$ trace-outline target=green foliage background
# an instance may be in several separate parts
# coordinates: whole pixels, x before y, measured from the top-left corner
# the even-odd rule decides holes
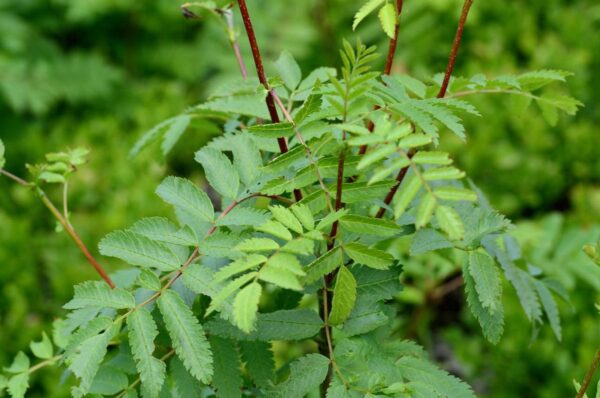
[[[587,105],[575,118],[561,117],[556,126],[550,128],[534,106],[509,117],[505,109],[519,106],[505,96],[478,98],[474,102],[486,117],[468,119],[468,143],[452,142],[448,149],[457,155],[457,162],[485,192],[493,205],[518,224],[514,234],[525,246],[527,260],[566,285],[571,303],[563,303],[563,342],[556,342],[549,329],[541,329],[536,341],[513,296],[506,301],[506,333],[497,348],[481,339],[479,328],[456,291],[433,303],[429,298],[432,287],[449,278],[456,263],[443,253],[407,259],[410,287],[399,298],[399,324],[426,346],[444,366],[468,380],[483,397],[572,396],[571,378],[581,378],[599,341],[599,321],[593,304],[600,291],[600,271],[581,255],[581,245],[600,239],[600,149],[598,139],[600,92],[600,41],[594,39],[600,28],[600,7],[595,0],[532,0],[525,2],[475,1],[456,69],[456,75],[515,73],[532,69],[565,69],[575,73],[568,83],[570,93]],[[128,158],[129,149],[144,130],[205,98],[213,86],[239,74],[222,29],[207,15],[198,20],[182,19],[178,3],[168,0],[147,2],[128,0],[1,0],[0,9],[0,135],[7,147],[7,169],[26,176],[25,164],[40,161],[44,153],[79,146],[91,148],[91,162],[75,176],[70,199],[72,222],[92,249],[102,236],[143,216],[165,211],[153,191],[162,177],[168,173],[203,178],[191,160],[194,151],[218,131],[209,122],[196,121],[166,160],[155,147],[134,160]],[[0,363],[5,364],[62,313],[61,305],[72,296],[72,284],[95,277],[65,234],[55,233],[56,224],[35,197],[0,178]],[[268,70],[283,48],[289,50],[305,68],[337,63],[341,38],[352,38],[351,19],[361,2],[344,0],[277,1],[251,0],[250,4]],[[457,0],[406,0],[394,73],[409,72],[419,78],[443,71],[462,1]],[[58,374],[47,371],[35,376],[31,397],[65,397],[69,389],[56,385]],[[373,16],[357,30],[363,40],[385,52],[387,44]],[[248,46],[243,36],[240,41],[245,58],[250,61]]]

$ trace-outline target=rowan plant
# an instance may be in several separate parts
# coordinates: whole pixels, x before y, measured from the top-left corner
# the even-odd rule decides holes
[[[411,316],[400,311],[395,299],[402,290],[403,266],[396,242],[408,240],[410,257],[441,249],[453,252],[469,308],[491,345],[500,342],[504,329],[502,294],[516,294],[534,331],[547,321],[559,341],[561,329],[555,295],[562,290],[523,260],[517,243],[508,233],[512,223],[492,208],[481,191],[438,145],[453,134],[466,141],[463,115],[481,116],[474,104],[479,95],[505,94],[526,107],[534,101],[548,121],[556,121],[559,110],[573,115],[581,104],[570,97],[547,93],[546,86],[566,80],[567,71],[541,70],[516,75],[459,77],[453,73],[473,0],[465,0],[454,37],[448,40],[449,59],[446,70],[426,80],[392,72],[402,26],[403,0],[369,0],[357,11],[352,28],[357,29],[365,18],[378,18],[389,43],[383,71],[371,67],[380,54],[360,41],[340,43],[341,69],[326,66],[303,72],[290,53],[284,51],[274,64],[276,74],[267,77],[259,46],[246,0],[232,4],[221,1],[188,2],[181,7],[187,19],[214,14],[223,25],[241,73],[240,80],[217,89],[206,101],[162,122],[142,136],[131,152],[132,157],[159,140],[166,155],[195,119],[210,119],[222,126],[223,133],[199,149],[194,156],[217,200],[187,178],[167,176],[156,189],[156,196],[173,207],[174,218],[150,217],[108,234],[98,245],[101,256],[118,258],[128,270],[110,278],[96,260],[92,262],[104,279],[75,285],[73,299],[63,306],[67,313],[41,341],[31,343],[30,353],[20,352],[0,380],[12,397],[24,397],[32,373],[49,365],[65,367],[73,396],[162,397],[307,397],[475,397],[472,387],[429,361],[427,351],[400,333],[396,319]],[[2,173],[44,197],[41,186],[50,182],[66,185],[65,173],[76,165],[68,157],[49,155],[47,164],[39,166],[32,181],[26,181],[1,168]],[[242,37],[247,37],[253,60],[244,60],[238,46]],[[283,357],[274,358],[273,343],[288,349]],[[4,146],[0,146],[0,168],[4,166]],[[234,23],[239,10],[243,29]],[[248,72],[252,61],[257,77]],[[515,292],[503,293],[506,284]],[[66,219],[64,229],[73,230]]]

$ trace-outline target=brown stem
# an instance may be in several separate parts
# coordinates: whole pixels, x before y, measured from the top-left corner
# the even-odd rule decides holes
[[[450,54],[448,63],[442,84],[439,92],[436,98],[445,98],[446,93],[453,70],[455,65],[456,59],[463,35],[464,27],[466,23],[469,11],[473,3],[473,0],[465,0],[457,29],[452,48]]]
[[[410,166],[408,165],[400,169],[396,177],[396,183],[392,186],[390,190],[387,194],[384,200],[385,205],[389,206],[393,199],[398,189],[405,177]],[[386,211],[386,207],[382,206],[376,214],[376,218],[382,218]],[[409,151],[407,156],[411,159],[414,155],[414,151]]]
[[[595,354],[591,364],[585,376],[578,393],[575,398],[583,398],[591,382],[595,372],[600,363],[600,346]]]
[[[401,15],[403,7],[403,0],[396,0],[396,7],[398,14],[398,18],[395,26],[394,37],[390,39],[387,56],[386,59],[386,63],[383,71],[384,75],[390,75],[392,69],[394,58],[396,52],[397,42],[399,34],[400,21],[399,19]],[[364,155],[366,152],[368,147],[367,145],[363,145],[359,147],[359,155]],[[369,120],[368,127],[369,132],[372,132],[374,128],[374,123]],[[375,106],[374,109],[379,109],[379,106]],[[354,176],[352,180],[355,180]]]
[[[266,102],[272,123],[276,123],[280,122],[279,116],[276,109],[274,101],[264,70],[262,59],[254,31],[250,16],[245,0],[237,0],[251,49],[258,77],[260,82],[269,93],[266,98]],[[278,137],[278,142],[281,153],[284,153],[288,151],[287,142],[285,137]]]
[[[63,216],[60,212],[48,198],[44,192],[40,191],[41,200],[69,235],[88,261],[102,278],[112,289],[116,287],[104,269],[91,254],[76,232],[68,221]]]
[[[473,0],[465,0],[456,34],[454,40],[443,82],[439,92],[436,98],[444,98],[446,94],[448,86],[455,64],[458,51],[462,38],[464,29],[470,8],[472,7]],[[408,165],[400,170],[396,178],[396,183],[390,190],[386,196],[384,204],[389,205],[403,180],[408,170]],[[376,217],[381,218],[385,213],[385,208],[381,207],[377,213]],[[414,153],[408,155],[412,157]]]
[[[228,9],[220,11],[227,26],[227,31],[230,43],[234,51],[235,56],[241,73],[244,80],[246,80],[248,76],[247,69],[244,61],[241,54],[238,42],[237,43],[235,32],[235,27],[233,18],[233,14],[231,9]]]
[[[403,0],[396,0],[396,9],[398,13],[398,18],[395,25],[394,37],[390,39],[389,45],[384,72],[385,75],[390,75],[391,71],[396,50],[397,41],[399,33],[399,28],[400,24],[399,22],[399,18],[402,12],[403,4]]]

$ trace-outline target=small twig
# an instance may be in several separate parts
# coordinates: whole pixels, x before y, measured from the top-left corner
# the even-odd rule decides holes
[[[17,176],[5,170],[0,168],[0,174],[5,176],[9,178],[20,185],[27,187],[31,187],[34,185]]]
[[[600,346],[595,354],[591,364],[585,376],[578,393],[575,398],[583,398],[591,382],[595,372],[598,367],[600,363]]]
[[[392,69],[394,58],[396,52],[397,42],[399,35],[400,21],[400,17],[402,13],[403,5],[403,0],[396,0],[396,9],[398,13],[398,17],[395,26],[394,37],[390,39],[387,56],[386,59],[386,63],[383,71],[384,75],[390,75]],[[364,155],[367,151],[368,147],[367,145],[363,145],[359,147],[359,155]],[[369,120],[368,127],[369,132],[373,131],[375,126],[373,122]],[[377,104],[374,108],[376,110],[380,108]],[[354,176],[351,180],[355,180]]]
[[[70,225],[68,209],[68,183],[66,180],[63,186],[63,215],[65,219],[66,222]]]
[[[331,197],[328,189],[326,186],[319,170],[317,162],[312,154],[312,152],[306,143],[302,135],[296,125],[292,117],[279,97],[273,90],[272,94],[276,103],[281,110],[287,122],[291,123],[296,137],[304,149],[307,157],[310,163],[314,168],[317,179],[325,195],[327,206],[332,213],[334,209],[331,203]],[[301,200],[302,196],[295,195],[298,190],[293,190],[297,201]]]
[[[245,0],[238,0],[238,5],[240,10],[247,35],[251,49],[258,77],[260,82],[269,93],[267,96],[266,101],[272,123],[276,123],[280,122],[279,116],[277,112],[272,94],[264,70],[262,59],[254,31],[252,23]],[[278,137],[278,142],[281,153],[284,153],[288,151],[287,142],[285,137]]]
[[[444,98],[449,84],[450,79],[452,75],[456,60],[458,52],[462,39],[464,29],[467,19],[469,11],[473,3],[473,0],[465,0],[452,48],[450,54],[448,63],[442,84],[439,92],[436,98]]]
[[[233,17],[233,13],[230,8],[225,10],[222,10],[221,14],[226,23],[229,41],[234,51],[235,56],[243,78],[245,80],[247,79],[248,75],[246,66],[241,54],[238,42],[237,41],[235,33],[235,27]]]
[[[445,97],[450,79],[454,68],[458,51],[462,38],[464,29],[470,8],[472,7],[473,0],[465,0],[456,34],[454,40],[445,74],[443,83],[437,96],[440,99]],[[390,190],[384,199],[384,203],[389,206],[395,194],[405,177],[408,170],[408,165],[400,170],[396,178],[396,183]],[[380,218],[385,214],[386,209],[382,206],[375,217]],[[412,157],[414,153],[408,155]]]
[[[38,192],[44,205],[48,208],[53,215],[62,226],[72,239],[76,245],[84,255],[88,261],[102,278],[111,288],[115,288],[115,285],[104,269],[91,254],[77,233],[67,220],[63,216],[60,212],[49,199],[43,191],[39,188]]]

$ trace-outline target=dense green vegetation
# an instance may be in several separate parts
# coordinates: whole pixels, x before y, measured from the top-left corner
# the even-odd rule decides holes
[[[383,245],[404,265],[403,291],[393,299],[397,315],[391,325],[397,335],[416,339],[441,366],[469,383],[481,397],[574,396],[572,379],[581,380],[600,342],[598,310],[594,307],[600,291],[600,269],[581,252],[584,245],[600,240],[600,166],[597,134],[600,81],[594,71],[600,67],[600,44],[592,39],[600,26],[600,7],[593,0],[506,2],[490,0],[473,5],[454,74],[459,77],[517,75],[530,70],[551,69],[573,71],[566,84],[548,85],[547,94],[571,94],[586,105],[574,117],[523,104],[516,96],[482,95],[468,98],[484,117],[463,114],[467,144],[443,130],[441,145],[485,194],[494,208],[507,215],[516,226],[507,232],[522,245],[522,263],[531,274],[562,283],[566,300],[558,300],[561,329],[528,321],[510,284],[503,281],[504,335],[496,346],[485,340],[465,301],[464,291],[454,283],[464,259],[449,248],[410,256],[411,239],[403,237]],[[145,130],[207,99],[219,86],[239,80],[239,70],[219,18],[197,9],[200,19],[185,19],[173,1],[145,2],[97,0],[5,1],[0,4],[0,98],[1,138],[6,147],[6,169],[29,178],[25,164],[41,163],[46,153],[78,147],[90,148],[89,162],[69,179],[70,220],[95,256],[98,242],[109,232],[130,227],[138,218],[173,214],[153,192],[167,174],[186,177],[208,190],[217,205],[220,191],[193,160],[195,152],[221,132],[220,122],[196,117],[167,156],[157,142],[132,159],[128,154]],[[73,297],[73,285],[96,277],[94,271],[34,194],[0,177],[0,345],[0,363],[7,367],[18,352],[50,330],[52,321],[67,314],[61,306]],[[280,74],[275,62],[285,48],[298,61],[305,76],[316,66],[342,66],[338,52],[344,37],[352,44],[356,36],[385,55],[388,40],[374,15],[368,17],[352,32],[352,19],[361,1],[323,0],[293,2],[249,1],[268,76]],[[409,74],[424,81],[445,69],[462,1],[456,0],[405,1],[393,74]],[[65,375],[66,385],[56,383],[63,369],[50,367],[32,375],[29,396],[67,397],[75,378]],[[273,349],[278,368],[316,347],[277,342]],[[236,9],[234,16],[243,56],[253,77],[250,50]],[[129,279],[122,262],[98,256],[121,281]],[[298,300],[293,295],[263,299],[261,313],[278,309],[277,303]],[[62,197],[61,187],[49,185],[46,192],[58,203]],[[373,70],[383,70],[384,55],[373,61]]]

